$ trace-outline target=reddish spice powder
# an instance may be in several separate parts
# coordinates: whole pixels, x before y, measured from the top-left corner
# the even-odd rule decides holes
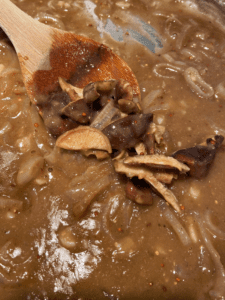
[[[33,77],[33,81],[29,83],[30,89],[34,84],[35,88],[35,93],[43,95],[47,95],[58,87],[58,77],[62,77],[78,87],[83,87],[92,81],[107,80],[114,78],[115,79],[123,78],[131,83],[135,95],[139,95],[140,93],[139,87],[136,78],[128,66],[124,64],[122,60],[107,47],[88,38],[68,33],[61,34],[57,32],[53,37],[53,41],[52,48],[49,54],[49,63],[51,68],[48,70],[38,70]]]

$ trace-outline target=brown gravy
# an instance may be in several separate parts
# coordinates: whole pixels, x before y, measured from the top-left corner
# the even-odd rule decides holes
[[[200,299],[225,299],[225,242],[224,192],[225,169],[224,148],[220,148],[207,176],[203,178],[181,177],[168,186],[176,196],[182,209],[180,214],[165,205],[165,201],[155,193],[152,206],[140,206],[125,198],[123,177],[115,172],[111,160],[99,161],[92,157],[87,158],[78,152],[54,149],[55,140],[46,130],[41,119],[27,97],[15,52],[3,34],[0,43],[0,175],[0,293],[3,300],[26,299],[32,300],[43,299]],[[174,151],[203,143],[208,137],[218,134],[225,135],[225,82],[224,29],[206,16],[177,1],[103,1],[13,0],[15,4],[32,16],[47,24],[80,34],[84,34],[110,47],[126,61],[135,73],[141,89],[143,112],[153,112],[155,123],[166,127],[163,141],[157,151],[170,156]],[[152,26],[160,33],[164,47],[154,53],[131,38],[135,31],[147,36],[140,21],[133,16]],[[75,200],[84,198],[99,190],[85,215],[79,219],[75,219],[72,208]],[[105,25],[110,20],[116,25],[118,34],[124,28],[123,41],[116,41],[106,33]],[[110,174],[110,185],[104,188],[104,183]],[[132,19],[136,21],[136,28],[131,25]]]

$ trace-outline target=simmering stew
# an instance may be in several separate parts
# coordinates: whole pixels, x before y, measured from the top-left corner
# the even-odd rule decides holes
[[[38,103],[39,109],[31,103],[26,93],[16,54],[8,38],[0,31],[0,270],[0,295],[3,300],[99,299],[225,299],[225,156],[223,140],[225,133],[225,33],[222,14],[208,2],[206,6],[188,1],[162,0],[155,1],[141,0],[114,1],[110,0],[12,0],[15,4],[27,13],[41,22],[62,29],[85,35],[108,46],[128,63],[138,80],[141,91],[141,99],[133,98],[132,89],[128,83],[118,78],[105,82],[91,83],[81,90],[59,77],[60,90],[51,94],[45,103]]]

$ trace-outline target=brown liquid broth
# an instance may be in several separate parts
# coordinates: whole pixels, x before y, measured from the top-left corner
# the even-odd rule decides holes
[[[113,172],[110,160],[107,168],[112,172],[113,182],[112,187],[104,191],[94,200],[84,217],[80,221],[75,220],[72,211],[73,201],[66,195],[69,180],[78,175],[82,175],[89,166],[96,166],[96,173],[99,163],[93,158],[88,159],[77,153],[63,151],[56,156],[56,162],[46,162],[37,179],[22,187],[16,185],[16,177],[22,162],[37,154],[43,156],[51,152],[55,141],[47,134],[38,115],[30,111],[29,99],[24,91],[18,63],[14,52],[4,46],[0,46],[0,61],[11,73],[0,78],[0,137],[1,157],[0,164],[1,172],[0,191],[2,196],[24,201],[22,211],[0,210],[0,248],[7,245],[7,260],[3,258],[3,250],[0,250],[0,289],[1,299],[110,299],[210,299],[209,292],[213,287],[216,277],[215,266],[196,224],[194,211],[204,216],[206,211],[210,210],[213,222],[221,230],[225,231],[224,202],[225,159],[223,150],[219,151],[208,175],[204,178],[199,180],[191,178],[179,179],[172,184],[171,189],[185,209],[178,218],[188,232],[192,220],[196,231],[197,240],[184,247],[173,229],[163,217],[158,205],[159,197],[155,195],[153,207],[140,207],[125,199],[123,179]],[[224,99],[220,96],[208,98],[200,97],[189,88],[181,72],[173,73],[174,78],[157,77],[152,70],[156,64],[166,62],[163,53],[168,53],[177,61],[183,61],[187,66],[192,66],[198,69],[204,80],[214,88],[224,80],[224,32],[216,27],[212,21],[200,15],[190,15],[179,2],[126,1],[131,7],[123,9],[116,5],[116,1],[95,1],[96,6],[95,13],[104,22],[109,16],[115,24],[129,26],[129,22],[123,16],[123,11],[142,18],[145,22],[149,22],[166,38],[165,47],[160,53],[154,54],[125,35],[124,42],[115,42],[106,34],[100,36],[94,20],[85,11],[85,1],[25,1],[12,1],[33,17],[43,12],[60,19],[66,30],[85,35],[109,46],[127,62],[137,77],[142,93],[142,99],[150,92],[164,87],[164,94],[159,98],[155,99],[152,105],[155,122],[161,122],[167,129],[163,152],[170,154],[176,150],[202,143],[208,136],[225,133],[225,118]],[[59,244],[58,233],[70,225],[75,236],[79,232],[78,238],[83,242],[80,250],[70,251]],[[209,233],[210,239],[220,255],[222,264],[225,265],[224,241]],[[166,20],[173,12],[179,22],[173,22],[170,31],[174,34],[172,39],[165,34]],[[179,50],[176,43],[182,27],[186,24],[191,24]],[[109,199],[113,196],[118,198],[118,208],[110,214]],[[181,49],[190,49],[196,54],[197,58],[182,54]],[[171,71],[166,70],[165,75],[171,75]],[[51,26],[57,23],[48,21]],[[122,243],[122,250],[117,246]]]

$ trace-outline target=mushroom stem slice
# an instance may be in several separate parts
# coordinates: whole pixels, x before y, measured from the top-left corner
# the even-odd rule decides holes
[[[157,171],[153,172],[154,177],[159,181],[159,182],[167,184],[171,184],[171,183],[173,179],[177,179],[178,177],[178,175],[174,173],[168,173],[164,171]]]
[[[112,153],[112,149],[108,138],[99,130],[95,128],[92,128],[88,126],[80,126],[76,128],[68,131],[63,134],[58,138],[56,142],[56,146],[64,149],[71,150],[103,150],[109,152],[107,153]]]
[[[179,170],[181,172],[187,172],[190,170],[188,166],[180,162],[172,157],[168,157],[163,155],[154,154],[156,155],[139,155],[131,157],[126,158],[124,161],[125,164],[133,165],[137,165],[144,164],[148,166],[157,168],[174,169],[174,168]]]
[[[128,166],[123,163],[123,161],[120,161],[116,160],[115,162],[114,160],[114,165],[116,172],[126,174],[127,177],[131,178],[136,176],[139,179],[143,179],[152,185],[163,197],[176,211],[180,212],[180,208],[178,202],[178,201],[174,194],[155,178],[152,172],[139,167]]]
[[[78,88],[68,83],[63,79],[60,77],[58,78],[61,89],[69,95],[72,101],[76,101],[83,98],[83,89]]]
[[[138,155],[147,155],[146,147],[145,147],[144,143],[141,142],[139,143],[135,146],[135,150]]]

